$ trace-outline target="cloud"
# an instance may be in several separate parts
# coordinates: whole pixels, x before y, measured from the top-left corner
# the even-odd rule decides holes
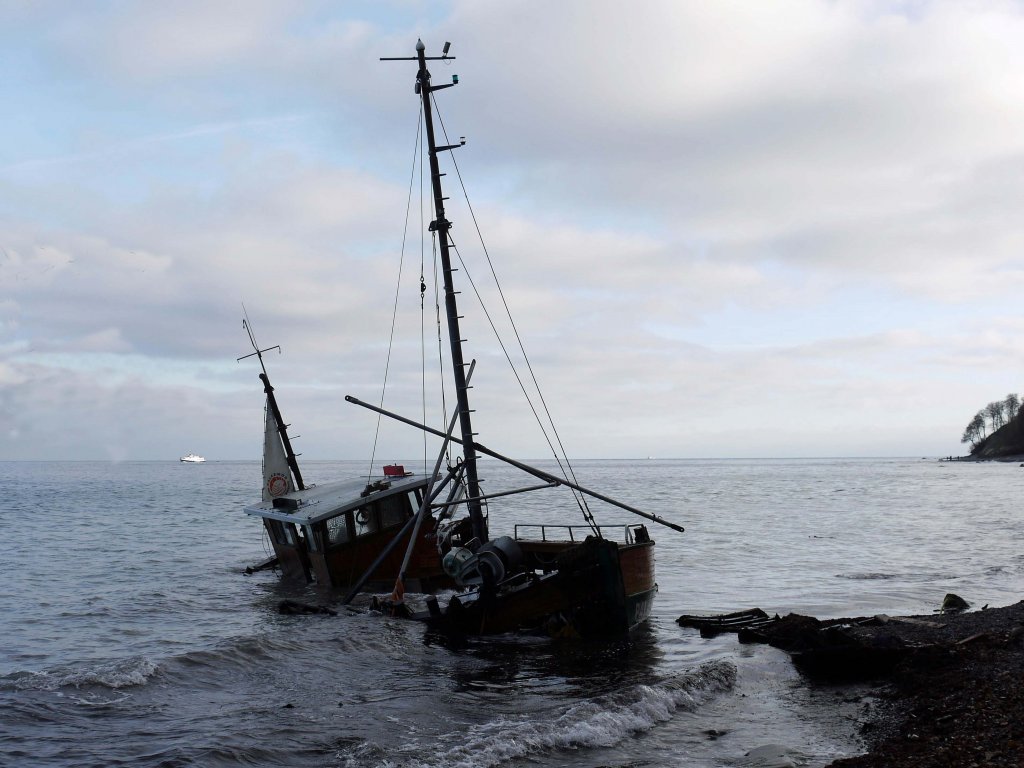
[[[138,375],[124,380],[120,376],[106,377],[103,371],[84,372],[62,367],[0,362],[0,375],[5,383],[0,398],[0,458],[28,460],[84,459],[117,461],[144,458],[175,458],[191,449],[192,442],[200,442],[221,457],[219,436],[227,429],[256,439],[260,431],[237,418],[245,415],[234,397],[213,397],[203,389],[153,386]]]
[[[66,51],[69,57],[89,60],[126,79],[143,80],[158,77],[179,77],[183,74],[199,74],[212,68],[239,63],[260,52],[277,31],[285,26],[297,16],[294,4],[272,0],[246,0],[242,2],[203,3],[197,0],[185,0],[170,5],[129,5],[109,14],[101,25],[96,26],[97,6],[89,3],[72,8],[65,6],[47,35],[48,41]]]
[[[243,300],[263,345],[282,345],[267,364],[311,455],[362,457],[373,418],[341,403],[341,395],[379,396],[404,239],[403,272],[388,399],[398,411],[422,411],[421,353],[432,363],[439,355],[432,246],[415,203],[404,231],[414,149],[416,109],[409,62],[377,62],[379,55],[411,55],[418,34],[434,53],[449,38],[456,61],[430,64],[436,83],[460,73],[460,87],[436,94],[448,135],[469,138],[456,158],[518,329],[568,441],[587,455],[788,455],[955,451],[963,419],[1021,379],[1019,332],[1012,322],[1024,275],[1021,223],[1024,97],[1023,14],[1015,4],[792,2],[778,4],[645,2],[623,15],[620,4],[522,1],[338,7],[316,2],[114,7],[103,4],[6,6],[6,54],[22,67],[0,160],[0,281],[0,364],[7,457],[79,455],[91,435],[136,456],[172,456],[190,449],[248,457],[258,452],[261,393],[240,327]],[[475,392],[484,442],[530,456],[543,444],[525,439],[525,411],[469,285],[460,284],[467,355],[479,360]],[[446,187],[463,278],[471,275],[517,358],[499,297],[447,156]],[[404,430],[384,443],[397,455],[419,441]],[[420,315],[420,270],[429,285]],[[173,418],[184,397],[192,418]]]
[[[905,272],[963,260],[968,242],[972,261],[999,262],[1016,257],[1016,236],[963,212],[964,199],[995,202],[986,219],[1021,197],[1020,176],[1010,170],[1019,163],[1024,112],[1020,81],[1006,75],[1024,68],[1024,53],[1012,41],[1024,23],[1018,8],[1001,4],[981,12],[973,5],[938,3],[921,6],[916,17],[856,4],[798,2],[755,9],[728,4],[645,4],[624,24],[611,12],[576,13],[576,5],[535,15],[479,4],[463,8],[462,23],[509,30],[485,55],[469,42],[471,59],[489,62],[477,79],[509,97],[516,108],[483,113],[488,156],[516,158],[501,169],[519,176],[517,187],[534,208],[549,211],[560,197],[578,220],[600,213],[621,227],[624,209],[671,228],[678,238],[705,242],[716,257],[758,261],[767,257],[845,272],[849,266],[906,284]],[[955,302],[960,296],[940,283],[922,281],[921,290]],[[572,25],[582,45],[567,48],[562,33]],[[511,69],[493,64],[514,57],[526,63]],[[545,20],[529,32],[521,27],[525,18]]]

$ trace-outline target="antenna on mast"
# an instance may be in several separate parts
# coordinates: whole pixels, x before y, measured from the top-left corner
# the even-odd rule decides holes
[[[244,317],[242,321],[243,327],[246,331],[249,337],[251,343],[255,351],[236,359],[236,363],[253,356],[258,356],[264,375],[267,373],[263,360],[262,353],[277,349],[280,355],[281,351],[280,345],[276,345],[261,350],[256,342],[247,313],[244,303],[242,305]]]

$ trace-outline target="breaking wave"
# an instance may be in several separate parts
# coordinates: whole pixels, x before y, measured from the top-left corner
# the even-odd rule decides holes
[[[613,746],[631,735],[647,731],[659,724],[670,720],[678,710],[693,711],[714,694],[731,689],[736,681],[736,668],[732,663],[720,660],[706,663],[691,673],[650,685],[633,685],[628,688],[568,706],[562,712],[542,721],[503,717],[489,723],[469,728],[464,743],[445,751],[431,750],[432,756],[424,762],[420,746],[418,756],[382,762],[392,768],[432,768],[436,766],[475,768],[484,768],[545,751]],[[342,763],[349,766],[365,765],[367,760],[377,763],[381,758],[377,745],[363,744]]]
[[[159,671],[158,665],[143,655],[130,658],[79,667],[56,668],[37,672],[17,672],[0,678],[0,690],[13,690],[18,691],[31,690],[54,691],[67,687],[79,688],[93,686],[98,686],[114,689],[142,686]]]

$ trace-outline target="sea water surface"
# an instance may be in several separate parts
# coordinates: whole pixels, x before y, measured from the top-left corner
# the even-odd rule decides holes
[[[978,606],[1014,603],[1024,595],[1024,470],[1015,464],[949,463],[918,459],[832,460],[638,460],[578,462],[578,482],[686,526],[685,535],[654,526],[659,588],[652,619],[626,643],[588,644],[511,637],[477,640],[453,648],[427,636],[420,625],[371,614],[364,598],[335,616],[283,616],[276,609],[284,597],[336,605],[339,596],[281,582],[273,571],[244,576],[244,568],[266,557],[262,525],[240,511],[259,494],[260,462],[0,462],[0,524],[5,540],[0,561],[0,766],[531,766],[818,766],[863,750],[857,728],[865,709],[854,690],[806,685],[784,655],[768,647],[739,645],[733,635],[706,640],[674,623],[681,613],[729,611],[758,606],[771,613],[801,612],[821,617],[932,611],[950,591]],[[576,522],[571,498],[549,491],[491,506],[491,534],[510,533],[515,522]],[[313,483],[366,471],[366,462],[306,462],[303,475]],[[490,492],[530,484],[504,465],[485,461],[481,471]],[[594,505],[600,523],[633,521],[603,505]]]

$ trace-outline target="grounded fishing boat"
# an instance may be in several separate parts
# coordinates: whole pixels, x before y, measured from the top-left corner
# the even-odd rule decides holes
[[[194,453],[190,453],[180,458],[180,462],[189,463],[201,463],[205,462],[205,458]]]
[[[419,66],[414,90],[421,100],[422,131],[426,142],[435,217],[428,227],[439,251],[450,360],[458,404],[445,432],[349,396],[346,400],[442,439],[433,471],[416,477],[399,466],[384,467],[384,475],[305,488],[265,368],[261,376],[267,396],[263,502],[246,508],[246,513],[262,518],[276,553],[265,565],[278,564],[285,573],[334,586],[347,586],[346,604],[362,589],[392,579],[391,597],[374,601],[382,611],[423,620],[433,629],[451,635],[492,634],[521,631],[583,637],[623,635],[649,617],[656,588],[653,541],[644,523],[598,526],[585,500],[593,497],[638,516],[681,532],[683,527],[580,486],[560,456],[561,477],[497,453],[476,441],[467,394],[475,363],[465,363],[451,259],[450,221],[446,218],[438,155],[464,145],[435,143],[432,93],[459,83],[432,85],[426,61],[449,60],[447,42],[441,57],[426,57],[424,44],[418,40],[415,56],[383,59],[390,61],[415,61]],[[516,525],[512,536],[489,537],[489,506],[495,498],[557,486],[570,488],[586,525]],[[483,495],[478,470],[478,456],[492,457],[544,482],[539,485]],[[444,605],[431,593],[423,612],[410,610],[404,599],[405,591],[433,593],[447,586],[456,588]],[[452,462],[451,446],[461,446],[462,458]],[[249,334],[262,366],[262,351]],[[564,511],[552,508],[551,517],[564,517]],[[455,518],[455,509],[465,510],[465,517]]]

